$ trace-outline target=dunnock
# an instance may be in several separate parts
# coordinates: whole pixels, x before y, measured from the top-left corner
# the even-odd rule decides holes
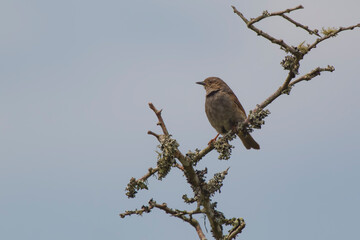
[[[236,96],[230,88],[224,81],[217,77],[210,77],[201,82],[195,82],[198,84],[203,85],[206,91],[205,111],[207,116],[210,123],[216,130],[218,134],[214,139],[215,140],[219,134],[226,134],[229,131],[236,128],[239,122],[243,122],[247,117],[244,109]],[[237,134],[243,143],[246,149],[260,149],[259,144],[254,140],[250,134],[244,135],[240,130]]]

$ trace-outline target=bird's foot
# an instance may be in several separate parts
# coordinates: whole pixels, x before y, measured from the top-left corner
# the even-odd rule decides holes
[[[209,145],[213,144],[216,140],[219,135],[218,133],[215,138],[211,139],[208,144]]]

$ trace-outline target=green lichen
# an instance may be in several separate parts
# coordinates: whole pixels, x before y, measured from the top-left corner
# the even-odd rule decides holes
[[[220,194],[221,190],[222,185],[223,187],[223,182],[225,178],[225,177],[228,173],[229,168],[225,170],[225,171],[214,174],[214,177],[208,181],[206,185],[204,186],[204,190],[206,190],[209,195],[212,196],[218,191]]]
[[[128,197],[129,198],[135,198],[136,192],[137,194],[138,190],[144,189],[148,190],[148,187],[146,182],[139,180],[134,179],[136,178],[131,178],[130,181],[127,186],[125,190],[126,190],[126,194]]]
[[[296,57],[291,55],[286,55],[288,56],[285,56],[284,60],[282,60],[280,64],[282,65],[285,70],[289,70],[290,71],[295,75],[299,74],[298,73],[298,70],[300,66],[299,62]]]
[[[227,160],[230,158],[233,146],[229,144],[229,141],[234,140],[232,139],[236,138],[236,135],[232,133],[232,131],[231,131],[225,135],[226,136],[221,137],[214,143],[214,147],[219,154],[218,160]]]
[[[253,112],[255,111],[250,111],[249,116],[251,128],[260,129],[261,129],[261,126],[265,124],[264,118],[266,118],[270,113],[270,111],[266,109],[260,109],[260,110]]]
[[[171,135],[167,136],[164,136],[161,141],[161,144],[157,147],[162,151],[160,152],[156,152],[158,153],[158,157],[157,166],[159,168],[158,173],[158,179],[161,180],[167,176],[175,162],[175,154],[179,145],[176,141],[176,140],[171,138]]]

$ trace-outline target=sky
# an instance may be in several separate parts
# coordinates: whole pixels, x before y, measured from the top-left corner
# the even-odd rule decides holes
[[[191,226],[158,210],[141,217],[135,215],[121,220],[119,213],[140,207],[153,198],[159,203],[166,202],[171,208],[192,209],[181,200],[183,193],[191,194],[191,190],[181,173],[175,169],[161,182],[154,178],[149,179],[149,190],[140,192],[135,199],[128,199],[125,194],[125,188],[130,178],[143,176],[149,167],[156,167],[158,141],[146,131],[161,132],[154,114],[148,107],[149,101],[163,111],[163,117],[171,134],[178,141],[182,152],[204,147],[216,133],[209,123],[204,112],[205,90],[194,83],[210,76],[222,77],[233,90],[246,110],[250,110],[263,101],[279,87],[287,75],[280,64],[285,55],[279,48],[247,29],[241,19],[233,13],[230,5],[235,5],[247,18],[259,16],[263,10],[278,11],[302,4],[305,8],[289,15],[312,28],[347,26],[360,23],[358,0],[331,1],[321,0],[223,1],[213,0],[183,1],[147,0],[122,1],[106,0],[102,1],[84,0],[43,1],[5,0],[0,3],[0,238],[9,240],[116,239],[198,239],[197,234]],[[325,73],[309,82],[304,82],[294,87],[291,94],[280,97],[268,107],[271,113],[262,129],[254,131],[253,136],[261,146],[261,151],[247,151],[237,138],[234,142],[232,158],[227,161],[218,161],[216,152],[212,152],[198,165],[198,169],[208,168],[210,176],[231,167],[221,192],[213,198],[227,218],[243,217],[247,225],[239,239],[253,240],[258,239],[294,240],[307,239],[359,239],[360,191],[360,155],[358,149],[360,88],[359,76],[360,29],[344,32],[320,45],[304,58],[299,74],[304,74],[319,66],[334,65],[336,72]],[[256,25],[267,32],[296,46],[304,41],[311,43],[316,39],[280,18],[272,18]],[[203,228],[210,240],[212,235]]]

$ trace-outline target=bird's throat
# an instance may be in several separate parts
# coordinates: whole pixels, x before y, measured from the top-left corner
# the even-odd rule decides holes
[[[219,93],[220,89],[215,89],[217,90],[213,90],[207,93],[206,96],[207,97],[209,97],[215,95],[218,91]]]

